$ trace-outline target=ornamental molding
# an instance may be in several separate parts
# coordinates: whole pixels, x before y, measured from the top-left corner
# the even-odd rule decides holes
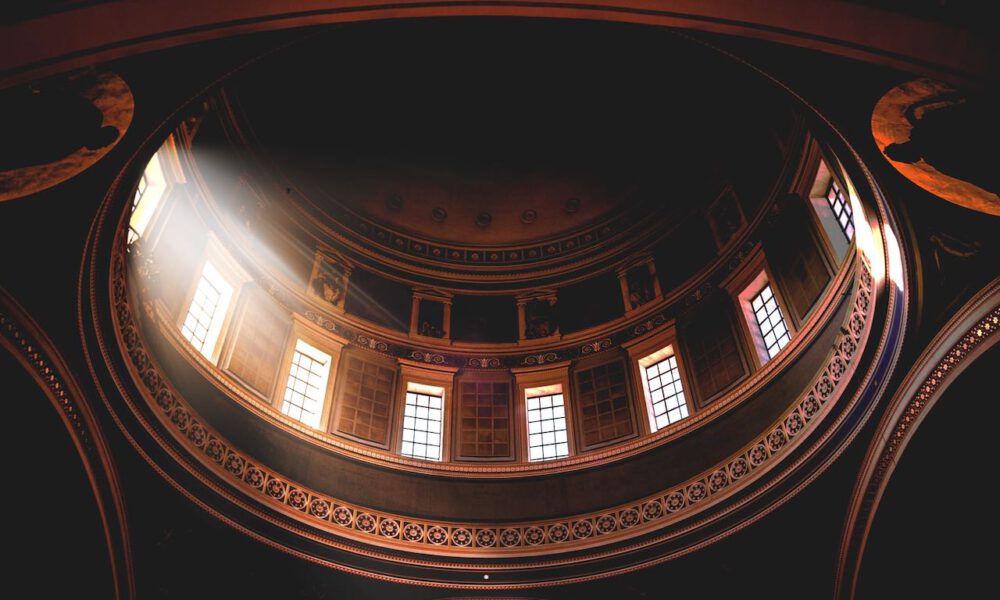
[[[312,490],[255,461],[251,455],[233,445],[202,419],[164,376],[147,348],[127,297],[125,257],[123,251],[112,260],[113,318],[128,359],[127,365],[143,396],[162,426],[192,455],[227,483],[269,508],[309,526],[350,539],[389,548],[456,556],[481,555],[487,557],[527,556],[599,546],[653,532],[711,506],[769,470],[837,403],[864,347],[874,306],[872,273],[866,261],[860,253],[851,308],[824,365],[801,396],[779,420],[738,453],[684,483],[648,497],[602,511],[542,521],[495,524],[453,522],[416,519],[355,504]],[[535,357],[539,364],[556,360],[555,352]]]
[[[29,373],[57,410],[71,438],[83,464],[101,519],[106,541],[116,600],[134,598],[136,594],[134,576],[125,508],[113,454],[90,406],[59,352],[45,333],[23,308],[0,288],[0,346],[7,350]]]
[[[248,490],[242,479],[220,472],[221,464],[196,453],[188,453],[185,441],[189,434],[181,432],[181,440],[177,440],[178,430],[166,408],[139,405],[132,384],[136,383],[144,401],[150,401],[148,385],[168,389],[169,384],[154,377],[137,377],[136,366],[151,358],[142,352],[120,354],[125,348],[121,317],[132,319],[131,310],[118,314],[119,301],[126,301],[124,281],[119,291],[116,278],[124,274],[125,266],[118,252],[124,250],[124,236],[120,235],[126,216],[122,178],[120,173],[102,206],[91,233],[81,283],[81,302],[91,312],[92,322],[81,313],[81,330],[88,344],[94,344],[107,361],[116,394],[107,394],[98,387],[107,406],[114,416],[128,417],[130,425],[116,419],[117,424],[143,458],[177,489],[213,516],[256,540],[299,558],[324,566],[385,581],[440,587],[492,590],[548,586],[556,582],[571,583],[587,581],[629,572],[681,556],[738,531],[782,504],[814,478],[797,474],[796,467],[819,463],[820,472],[830,464],[825,456],[816,454],[821,444],[840,443],[842,434],[847,433],[851,438],[867,417],[863,410],[882,389],[881,375],[892,370],[897,352],[893,347],[900,341],[905,311],[905,279],[895,293],[884,284],[883,264],[879,259],[877,275],[880,310],[879,318],[871,322],[871,307],[864,322],[865,332],[845,375],[835,383],[832,394],[806,428],[788,439],[757,468],[713,496],[710,489],[707,499],[696,500],[679,512],[685,516],[703,513],[700,519],[691,519],[680,526],[667,529],[671,521],[653,516],[647,529],[643,524],[626,528],[630,533],[604,538],[607,542],[599,551],[585,553],[585,545],[573,546],[574,552],[565,556],[518,563],[512,560],[489,562],[485,559],[495,556],[481,552],[465,563],[433,561],[436,546],[417,545],[417,554],[406,555],[407,548],[390,535],[395,529],[387,524],[385,539],[395,544],[392,552],[383,552],[363,542],[376,535],[340,525],[339,535],[308,526],[309,520],[300,518],[302,511],[277,498],[260,502],[261,492]],[[246,515],[254,518],[253,527],[282,528],[313,544],[325,544],[333,554],[292,545],[235,521],[172,479],[171,471],[195,477],[214,492],[213,501],[224,500],[246,511]],[[626,523],[633,523],[634,516],[619,514],[637,505],[629,504],[592,518],[589,514],[575,517],[581,536],[600,519],[607,529],[611,519]],[[132,439],[130,429],[132,416],[145,431],[150,441],[166,452],[169,464],[160,465]],[[875,196],[876,209],[882,226],[894,225],[893,217],[859,157],[841,137],[838,142],[849,149]],[[370,559],[404,564],[409,571],[403,574],[352,566],[347,554],[355,554]],[[750,451],[762,443],[766,452],[769,443],[779,444],[782,436],[774,431],[784,427],[784,417],[792,415],[788,412],[743,452],[732,457],[748,459]],[[700,488],[690,493],[688,488],[696,483],[708,486],[707,476],[729,466],[728,461],[705,473],[705,479],[690,480],[682,486],[665,490],[664,495],[676,491],[701,499]],[[585,571],[567,572],[550,571],[540,578],[528,578],[522,573],[534,567],[556,568],[579,563]],[[646,556],[637,554],[624,563],[606,566],[594,560],[645,550]],[[490,539],[499,528],[511,529],[511,525],[490,525],[481,528],[484,547],[497,543]],[[878,240],[875,251],[882,257],[885,250],[898,250],[894,240]],[[749,517],[739,515],[736,511],[743,506],[763,509]],[[806,398],[798,398],[790,411],[804,411]],[[718,503],[738,489],[747,490],[724,505]],[[482,570],[498,573],[487,582],[477,579]],[[520,539],[537,540],[537,532],[524,530]],[[868,328],[878,326],[879,336],[868,340]],[[839,341],[854,335],[849,327],[840,332]],[[869,354],[876,359],[872,365],[856,359]],[[844,382],[858,380],[861,388],[856,392]],[[899,268],[900,257],[892,256],[886,259]],[[804,452],[791,453],[799,444],[808,447]],[[544,529],[538,523],[513,525]],[[774,499],[766,505],[760,505],[765,494]],[[557,526],[552,536],[560,538],[563,530]],[[615,539],[626,540],[631,536],[632,540],[609,546]],[[466,536],[459,531],[457,549]],[[649,499],[664,501],[668,496],[658,495]],[[887,310],[888,320],[881,320],[881,310]],[[98,377],[88,352],[92,375]],[[362,527],[371,529],[367,519],[361,519]],[[545,554],[545,550],[533,546],[535,554]],[[106,339],[105,332],[113,332],[116,339]],[[840,412],[831,414],[833,407],[842,404]],[[758,481],[755,488],[745,489],[751,481]],[[786,87],[782,86],[801,102],[805,101]],[[530,556],[529,550],[521,550],[519,555]],[[123,408],[130,412],[117,415],[116,411]],[[159,133],[167,131],[167,124],[162,124]],[[881,306],[883,297],[888,300],[888,307]],[[682,536],[697,538],[692,544]],[[793,484],[791,490],[781,484],[786,482]],[[467,529],[462,524],[444,524]],[[804,444],[809,438],[815,438],[814,443]],[[715,511],[709,514],[706,509],[715,506]],[[433,533],[433,539],[440,539],[440,533]],[[784,462],[773,458],[788,456]],[[834,448],[833,457],[843,448]],[[772,471],[769,480],[762,476]],[[666,547],[683,542],[684,546]],[[183,406],[169,406],[170,411]],[[846,301],[857,300],[855,294]],[[649,515],[657,514],[654,506]],[[108,220],[109,210],[115,215]],[[715,486],[722,481],[716,476]],[[145,145],[152,144],[152,135]],[[190,428],[196,421],[187,421]],[[351,523],[358,523],[356,514]],[[781,464],[780,472],[773,467]],[[835,347],[830,357],[839,351]],[[283,482],[294,487],[295,482]],[[153,424],[154,419],[164,427]]]
[[[551,239],[511,244],[467,244],[430,239],[368,218],[334,196],[321,190],[306,194],[285,177],[283,169],[263,150],[241,109],[238,95],[231,87],[221,86],[211,101],[219,112],[223,126],[234,141],[233,150],[246,156],[250,164],[267,165],[267,168],[245,173],[243,182],[259,196],[267,197],[266,188],[279,195],[291,195],[294,201],[292,205],[301,217],[301,222],[328,239],[335,239],[365,256],[389,255],[405,261],[423,263],[439,268],[496,269],[519,270],[556,263],[578,263],[593,259],[585,253],[605,254],[608,248],[633,247],[651,236],[656,224],[662,221],[669,205],[652,196],[631,210],[617,209],[591,225],[561,234]],[[344,220],[336,220],[316,206],[338,206],[337,213],[344,215]],[[310,200],[315,195],[321,202]]]
[[[243,383],[227,374],[190,347],[180,334],[166,308],[158,300],[155,315],[160,332],[194,367],[202,376],[211,381],[234,401],[259,417],[282,428],[292,435],[339,453],[349,453],[353,458],[379,465],[442,476],[475,477],[505,477],[515,473],[521,476],[541,475],[593,467],[617,461],[666,443],[720,417],[741,404],[779,375],[788,359],[813,342],[837,308],[842,295],[851,293],[858,269],[857,264],[863,259],[857,250],[842,266],[828,293],[820,300],[808,322],[782,351],[780,356],[746,378],[723,397],[695,411],[687,418],[651,434],[551,461],[518,463],[429,462],[407,457],[308,427],[276,410],[271,402],[262,402],[254,392],[248,391]],[[306,311],[305,319],[338,336],[338,342],[351,339],[355,333],[312,311]],[[468,359],[471,366],[486,370],[510,371],[498,358],[481,356]],[[380,353],[368,347],[354,344],[356,348],[393,358],[392,354]],[[429,363],[437,366],[450,367],[445,354],[445,362]],[[415,359],[410,355],[397,359],[402,362]],[[422,356],[433,356],[433,353],[421,352]],[[142,284],[137,292],[142,297]],[[659,335],[656,331],[646,335]],[[589,356],[581,350],[581,356]]]
[[[852,499],[842,535],[834,597],[848,599],[854,596],[868,535],[887,485],[904,450],[927,414],[955,378],[980,355],[1000,340],[1000,279],[996,279],[967,302],[938,333],[914,364],[890,402],[870,444],[852,494]]]
[[[497,350],[484,358],[482,349],[470,350],[467,354],[453,349],[446,351],[417,345],[404,333],[390,331],[369,323],[362,323],[343,314],[323,311],[299,293],[264,273],[259,265],[245,255],[235,243],[228,241],[223,244],[231,255],[257,285],[286,310],[299,315],[325,329],[347,339],[351,345],[391,357],[412,359],[415,353],[439,355],[442,361],[435,364],[461,368],[484,369],[514,368],[553,362],[549,355],[556,354],[559,360],[572,360],[599,351],[624,344],[648,334],[667,322],[673,321],[687,309],[712,293],[739,263],[723,262],[721,267],[710,273],[694,289],[664,300],[649,313],[622,324],[618,321],[597,328],[596,342],[586,343],[586,336],[580,341],[577,333],[562,337],[542,350],[528,354],[498,345]],[[748,253],[760,244],[759,234],[737,249],[737,254]],[[851,267],[851,260],[845,260],[838,273],[842,273]],[[580,333],[594,332],[593,328]]]

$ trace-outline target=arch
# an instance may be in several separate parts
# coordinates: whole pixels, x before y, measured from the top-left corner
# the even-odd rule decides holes
[[[941,330],[923,352],[888,405],[867,452],[854,489],[842,536],[835,587],[835,598],[853,598],[868,535],[880,502],[900,456],[927,414],[955,378],[988,349],[1000,340],[1000,277],[968,301]]]
[[[117,471],[109,445],[79,385],[71,375],[64,360],[41,328],[5,291],[0,290],[0,347],[8,351],[34,379],[58,413],[79,455],[90,483],[96,505],[101,517],[117,600],[135,598],[135,586],[127,522]]]
[[[0,38],[6,42],[0,56],[0,72],[8,72],[2,87],[57,72],[140,53],[227,36],[335,23],[382,19],[460,16],[510,16],[604,20],[662,26],[742,36],[790,44],[877,63],[957,83],[974,83],[989,74],[993,60],[988,43],[956,28],[854,3],[807,0],[759,9],[759,5],[735,0],[707,3],[690,0],[592,0],[586,3],[569,0],[524,1],[520,0],[357,0],[353,3],[307,0],[277,3],[224,0],[207,5],[196,0],[155,0],[141,3],[93,3],[0,28]],[[876,28],[855,25],[888,22],[892,25]]]

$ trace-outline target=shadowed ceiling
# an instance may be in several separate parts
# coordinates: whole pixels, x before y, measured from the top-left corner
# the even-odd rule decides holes
[[[763,160],[774,154],[772,130],[788,104],[750,74],[669,32],[622,25],[496,20],[426,21],[419,26],[389,22],[338,28],[279,51],[243,74],[230,86],[229,95],[263,162],[274,161],[289,178],[292,186],[337,220],[343,209],[429,240],[508,244],[544,239],[586,226],[639,203],[669,204],[677,213],[712,199],[725,182],[753,169],[747,157]]]

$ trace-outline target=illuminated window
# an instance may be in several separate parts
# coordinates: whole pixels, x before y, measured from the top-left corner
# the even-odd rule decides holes
[[[300,339],[296,343],[281,407],[283,413],[312,427],[319,428],[323,404],[330,370],[331,356]]]
[[[529,460],[533,461],[554,459],[568,456],[569,452],[568,448],[567,429],[563,393],[551,394],[527,397],[527,413],[529,445]]]
[[[755,297],[750,300],[750,306],[755,317],[761,338],[766,349],[768,358],[773,358],[787,343],[791,338],[776,298],[768,282]]]
[[[141,177],[133,199],[131,215],[129,220],[128,243],[130,245],[143,236],[152,219],[158,205],[163,196],[166,189],[166,180],[160,163],[159,152],[151,158]]]
[[[644,373],[644,390],[647,395],[651,412],[651,421],[655,431],[687,417],[689,412],[678,368],[677,358],[674,354],[672,348],[668,347],[638,362]]]
[[[421,393],[430,390],[420,386],[411,386],[411,391],[406,392],[406,402],[404,411],[403,432],[401,451],[403,455],[426,460],[441,460],[441,439],[443,416],[443,398],[442,394]]]
[[[210,261],[206,261],[181,329],[183,335],[191,344],[209,360],[213,360],[213,353],[224,322],[227,309],[234,290]]]
[[[842,189],[835,179],[831,177],[826,194],[826,198],[840,227],[840,228],[847,240],[851,240],[854,234],[853,211],[850,203],[846,198]]]
[[[809,200],[836,260],[842,261],[846,256],[855,232],[854,209],[849,194],[850,184],[842,173],[835,177],[827,161],[820,159],[815,178],[809,190]]]

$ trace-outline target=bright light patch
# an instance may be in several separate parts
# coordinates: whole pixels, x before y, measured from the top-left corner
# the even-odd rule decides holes
[[[281,407],[283,413],[314,428],[319,428],[321,416],[329,375],[331,359],[330,355],[299,339],[296,343]]]
[[[443,405],[443,397],[439,395],[431,395],[408,390],[406,397],[406,403],[404,411],[403,432],[401,451],[402,455],[428,460],[441,460],[441,445]]]
[[[233,288],[210,262],[206,260],[181,330],[183,336],[200,352],[209,360],[213,360],[213,354],[224,322],[227,309],[233,293]]]
[[[129,221],[128,243],[130,245],[143,236],[166,190],[166,179],[163,172],[158,152],[151,158],[142,175],[133,199],[131,215]]]
[[[527,411],[529,446],[529,460],[534,461],[554,459],[569,456],[564,400],[562,392],[540,396],[527,397]]]

